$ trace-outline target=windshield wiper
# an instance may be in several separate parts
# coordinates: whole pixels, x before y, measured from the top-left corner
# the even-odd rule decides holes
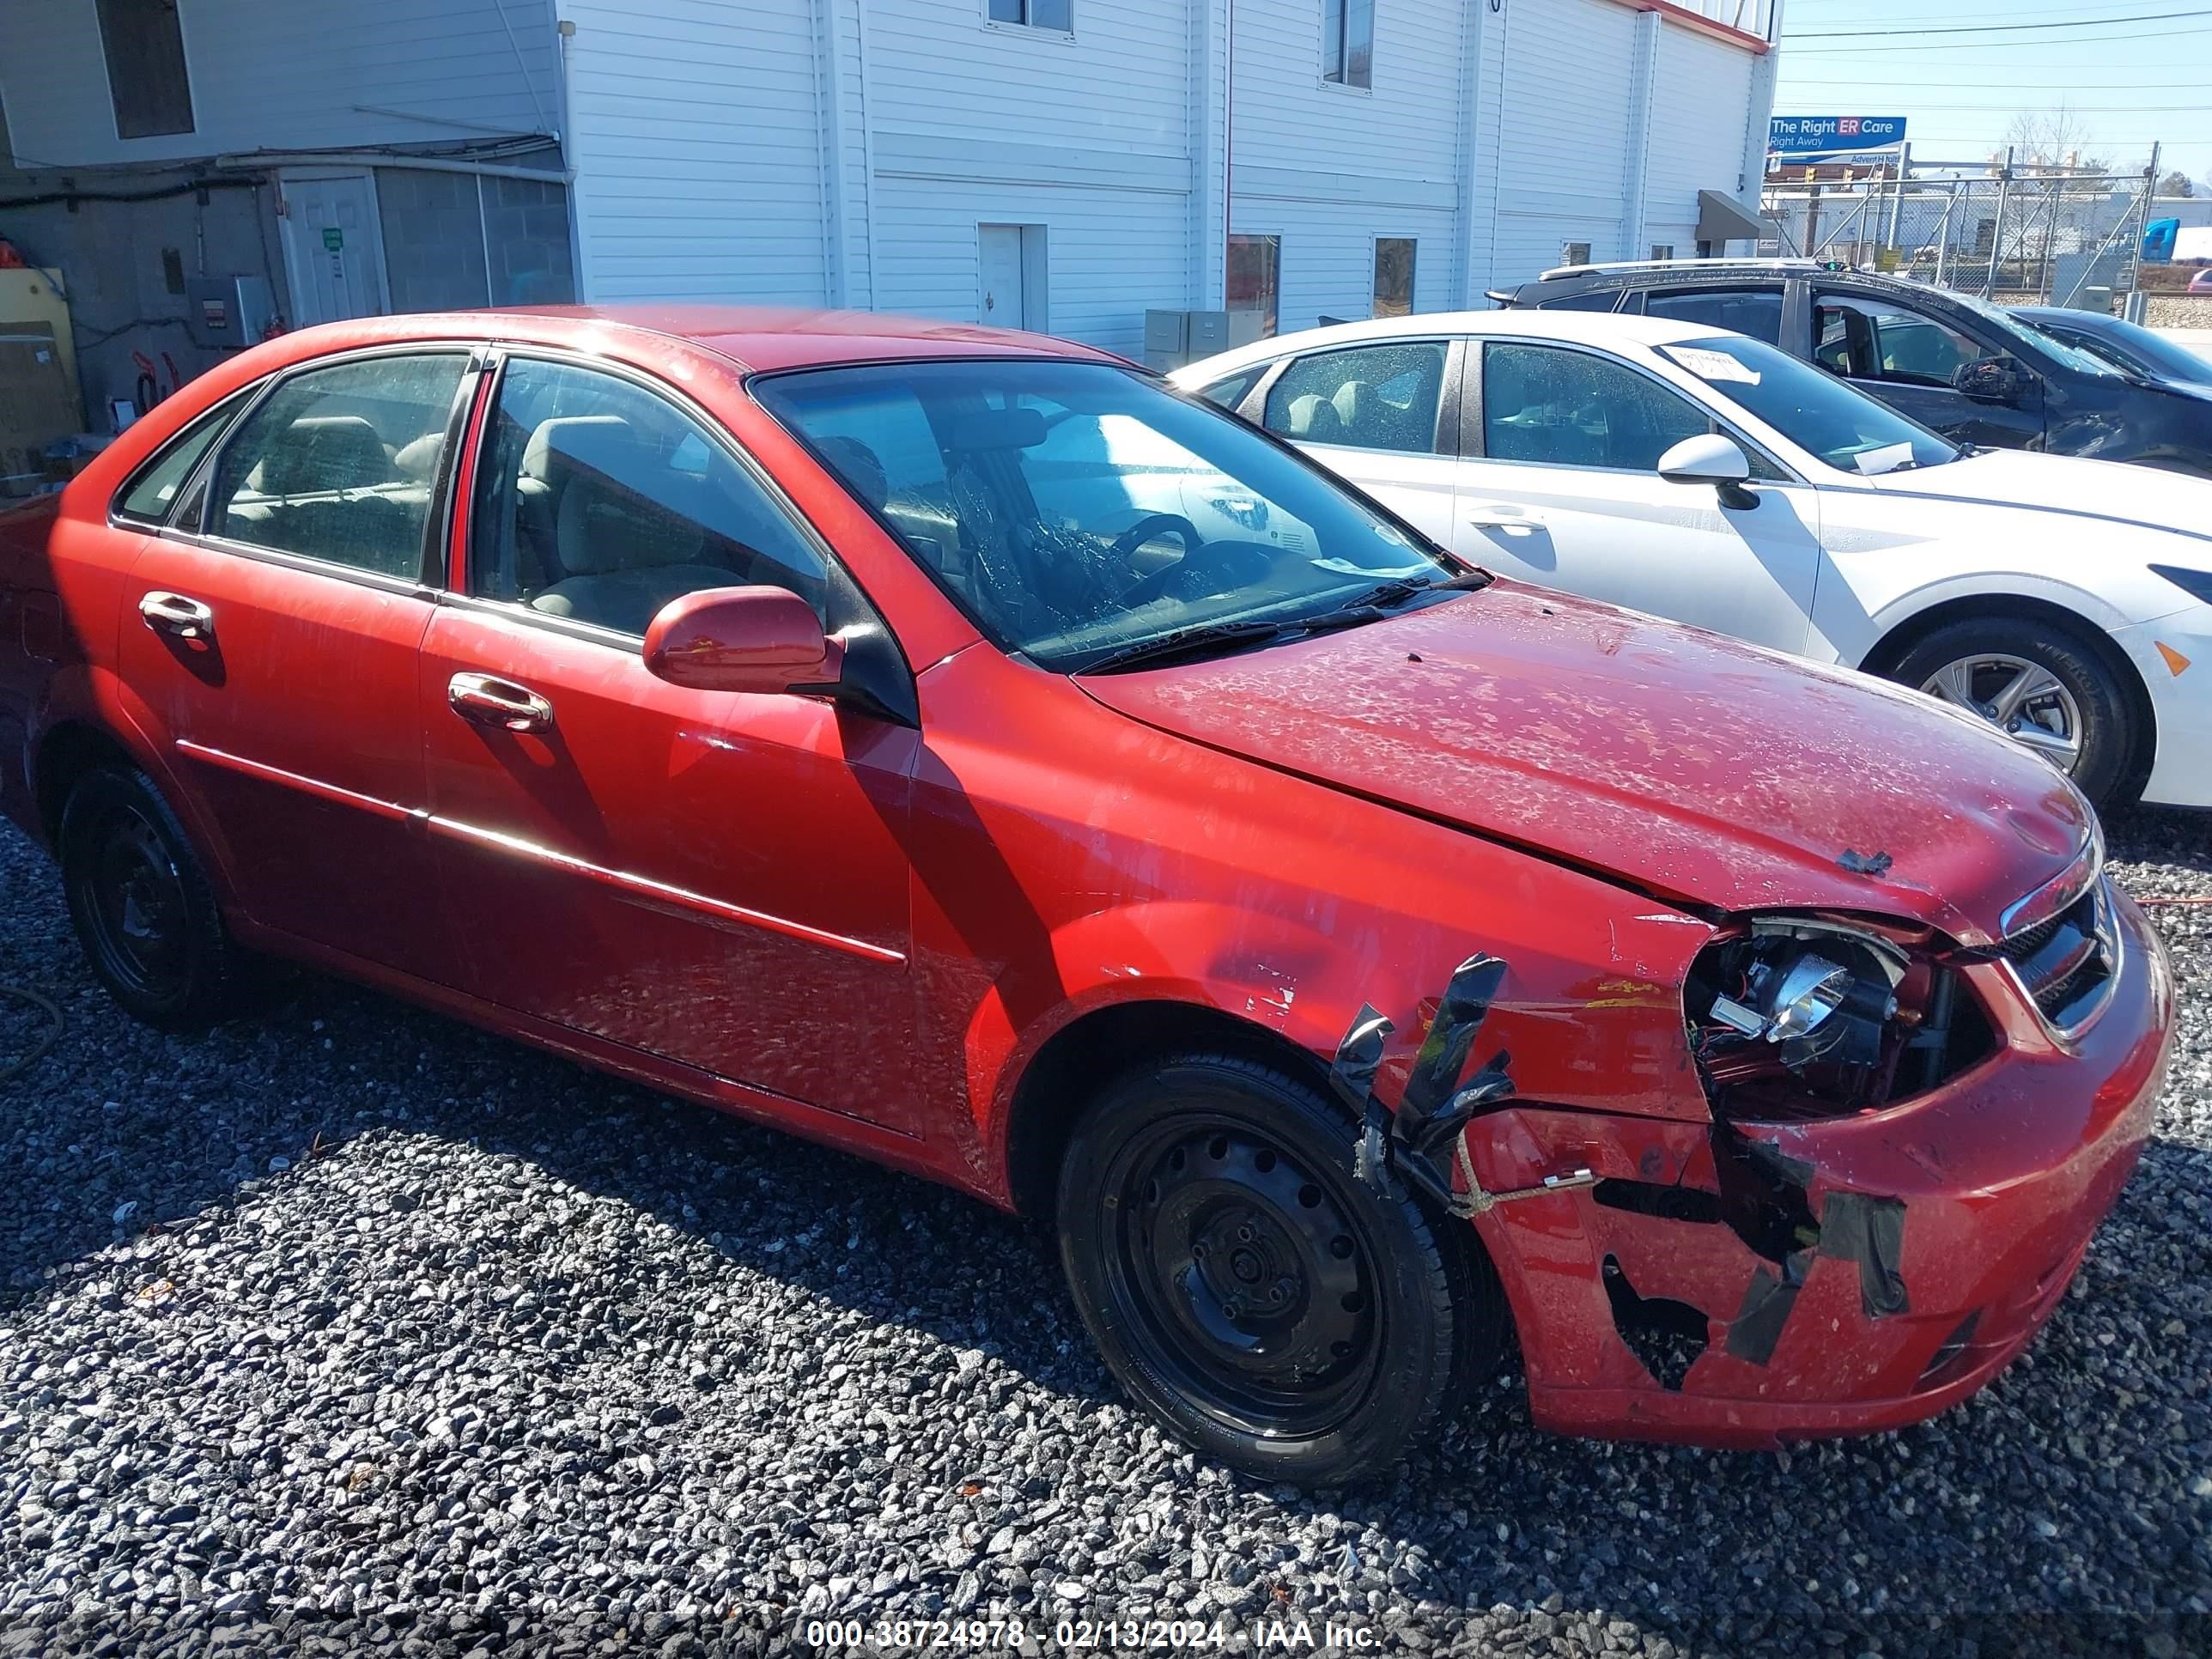
[[[1242,644],[1296,635],[1304,631],[1301,623],[1249,620],[1204,624],[1185,628],[1113,650],[1074,672],[1086,675],[1142,665],[1158,665]]]
[[[1338,630],[1380,620],[1395,606],[1422,592],[1447,590],[1465,591],[1484,587],[1493,579],[1481,571],[1468,571],[1434,582],[1396,579],[1379,585],[1330,611],[1275,621],[1252,619],[1195,625],[1113,650],[1075,672],[1088,674],[1143,665],[1153,666],[1245,645],[1267,644]]]
[[[1470,570],[1435,580],[1414,580],[1400,578],[1385,581],[1334,608],[1330,614],[1367,608],[1386,609],[1401,604],[1419,593],[1435,591],[1468,591],[1486,586],[1493,578],[1480,570]]]

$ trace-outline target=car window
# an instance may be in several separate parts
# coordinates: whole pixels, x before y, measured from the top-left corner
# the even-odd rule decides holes
[[[1241,404],[1244,398],[1273,365],[1269,362],[1264,362],[1215,380],[1196,389],[1198,395],[1223,408],[1234,410]]]
[[[1676,392],[1614,360],[1585,351],[1547,345],[1492,342],[1484,346],[1482,401],[1485,455],[1494,459],[1634,471],[1656,471],[1661,455],[1683,439],[1714,432],[1717,426],[1710,416]]]
[[[1538,300],[1529,302],[1547,309],[1608,313],[1616,310],[1626,290],[1616,289],[1603,289],[1554,300]]]
[[[454,398],[468,361],[464,353],[367,358],[293,375],[279,385],[224,444],[213,474],[205,527],[227,539],[392,576],[421,577],[430,506]]]
[[[1041,359],[870,364],[786,373],[754,380],[754,394],[881,518],[913,559],[1001,647],[1053,669],[1076,672],[1112,653],[1213,623],[1267,625],[1331,610],[1383,584],[1433,583],[1456,572],[1318,469],[1215,408],[1112,365]],[[921,446],[924,431],[933,460],[892,459]]]
[[[1739,332],[1775,344],[1780,343],[1784,296],[1780,289],[1698,289],[1652,291],[1645,295],[1644,314]]]
[[[1413,453],[1434,453],[1447,348],[1443,341],[1392,342],[1303,356],[1291,362],[1269,389],[1262,422],[1267,429],[1294,441]]]
[[[1713,397],[1737,406],[1833,468],[1868,475],[1948,463],[1959,458],[1960,449],[1851,385],[1809,366],[1776,347],[1735,335],[1717,335],[1659,347],[1661,354],[1705,384]]]
[[[1824,293],[1816,299],[1814,318],[1815,358],[1822,366],[1853,378],[1949,388],[1960,368],[1994,355],[1969,337],[1929,316],[1881,300]]]
[[[470,535],[470,591],[476,595],[639,636],[665,604],[686,593],[716,586],[769,585],[799,593],[825,619],[826,565],[784,509],[716,436],[669,400],[622,377],[570,365],[519,357],[509,360],[501,379],[477,477]]]
[[[140,468],[113,501],[114,515],[137,522],[156,525],[167,522],[178,493],[201,459],[252,394],[236,394],[203,415]]]

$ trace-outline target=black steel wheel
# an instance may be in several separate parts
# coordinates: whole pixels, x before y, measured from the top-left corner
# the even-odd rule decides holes
[[[1224,1462],[1268,1479],[1325,1485],[1387,1476],[1442,1408],[1465,1350],[1496,1347],[1503,1335],[1497,1290],[1466,1223],[1431,1218],[1402,1191],[1379,1192],[1352,1176],[1353,1127],[1326,1097],[1284,1074],[1237,1058],[1194,1055],[1133,1074],[1109,1089],[1078,1128],[1062,1165],[1059,1214],[1063,1263],[1079,1307],[1118,1381],[1180,1437]]]
[[[96,769],[77,781],[66,799],[58,839],[64,890],[75,929],[95,972],[118,1004],[139,1020],[166,1029],[191,1029],[218,1018],[230,1008],[240,981],[240,954],[227,933],[208,878],[176,817],[149,779],[133,769]]]

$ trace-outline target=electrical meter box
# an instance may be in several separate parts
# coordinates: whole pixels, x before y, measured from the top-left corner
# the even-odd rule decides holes
[[[1264,337],[1265,317],[1257,311],[1197,310],[1178,311],[1154,309],[1146,312],[1145,361],[1148,367],[1165,371]]]
[[[185,283],[186,324],[194,344],[210,349],[232,350],[258,343],[272,316],[272,301],[267,281],[258,276],[192,276]]]

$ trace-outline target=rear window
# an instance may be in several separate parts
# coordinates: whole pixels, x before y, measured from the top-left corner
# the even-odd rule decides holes
[[[240,393],[209,410],[143,466],[115,499],[112,510],[116,517],[143,524],[158,525],[167,523],[179,493],[205,453],[247,400],[249,393]]]
[[[1623,294],[1618,290],[1603,290],[1581,294],[1554,300],[1540,299],[1531,302],[1543,308],[1595,312],[1611,312],[1616,308]]]
[[[1644,314],[1737,332],[1777,345],[1780,344],[1784,295],[1777,289],[1705,289],[1651,291],[1645,296]]]

